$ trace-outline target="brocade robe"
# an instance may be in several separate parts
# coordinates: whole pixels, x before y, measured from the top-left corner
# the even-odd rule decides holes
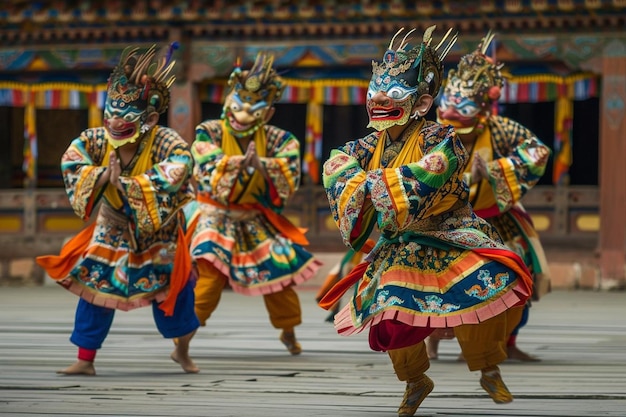
[[[141,142],[135,156],[123,170],[119,179],[124,191],[120,192],[110,182],[102,188],[94,187],[108,165],[111,148],[107,143],[104,128],[94,128],[83,131],[79,137],[74,139],[62,157],[61,168],[67,194],[74,212],[86,222],[95,214],[95,220],[64,246],[60,256],[40,257],[38,261],[58,283],[93,304],[123,310],[149,305],[153,301],[168,301],[160,306],[169,316],[173,311],[176,293],[186,284],[191,268],[191,261],[184,242],[185,218],[182,207],[194,197],[189,182],[192,173],[193,161],[188,144],[172,129],[156,126]]]
[[[537,299],[550,290],[549,270],[544,252],[537,233],[530,217],[521,203],[521,199],[539,180],[545,171],[551,151],[531,131],[520,124],[508,118],[500,116],[493,116],[488,119],[487,128],[477,139],[472,148],[468,150],[470,156],[465,169],[465,176],[470,173],[475,151],[487,162],[488,177],[470,187],[470,202],[476,213],[494,226],[508,246],[519,254],[533,274],[535,285],[534,297]]]
[[[191,254],[195,261],[205,260],[227,277],[234,291],[246,295],[259,295],[280,292],[286,287],[304,282],[313,277],[322,264],[302,247],[307,243],[302,231],[281,214],[289,197],[297,190],[300,180],[300,161],[299,142],[292,134],[275,126],[265,125],[254,134],[258,154],[267,174],[267,178],[263,178],[260,172],[242,169],[245,151],[228,132],[221,120],[208,120],[196,127],[196,140],[191,146],[196,165],[194,174],[198,184],[198,207],[190,207],[187,211],[194,229],[191,245]]]
[[[375,350],[397,349],[419,342],[435,329],[485,321],[513,306],[525,303],[531,291],[530,275],[519,256],[506,247],[489,224],[475,215],[468,202],[468,189],[462,177],[467,154],[452,128],[429,122],[417,129],[414,120],[407,130],[414,129],[399,155],[386,165],[375,158],[384,149],[382,134],[377,132],[348,143],[333,152],[323,168],[324,183],[332,212],[346,245],[358,249],[376,225],[381,236],[362,264],[358,266],[340,283],[327,302],[332,301],[356,281],[356,292],[349,302],[335,317],[335,327],[340,334],[348,335],[370,328],[370,346]]]

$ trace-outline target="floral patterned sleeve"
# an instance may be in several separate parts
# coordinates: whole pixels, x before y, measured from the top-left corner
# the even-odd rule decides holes
[[[493,191],[500,212],[506,212],[522,198],[539,180],[544,174],[549,158],[551,150],[544,144],[528,129],[513,120],[499,116],[495,116],[490,124],[494,142],[498,153],[502,156],[488,163],[488,179]]]
[[[360,244],[365,242],[374,225],[372,221],[374,213],[369,193],[366,170],[362,169],[358,160],[346,152],[348,145],[342,149],[333,150],[329,158],[325,163],[323,169],[323,184],[325,188],[334,220],[338,226],[344,242],[348,247],[354,247],[357,251]]]
[[[151,150],[156,161],[149,170],[138,175],[120,178],[127,204],[126,209],[137,235],[154,233],[186,204],[192,195],[188,187],[189,178],[193,168],[193,160],[187,142],[171,129],[161,128],[159,132],[159,139],[155,144],[156,148]]]
[[[95,184],[107,168],[99,166],[106,149],[106,141],[104,137],[104,129],[90,129],[82,132],[80,136],[73,140],[63,155],[61,161],[61,167],[65,188],[71,205],[77,216],[84,220],[88,220],[101,194],[102,189],[96,189]]]
[[[243,155],[235,155],[231,156],[225,155],[221,148],[221,127],[218,119],[204,122],[196,127],[196,137],[191,149],[193,157],[196,163],[194,170],[194,176],[198,184],[198,191],[201,193],[206,193],[214,200],[224,205],[228,205],[231,194],[239,175],[244,157]]]
[[[324,183],[332,212],[345,243],[350,247],[366,238],[376,221],[381,231],[393,233],[400,232],[415,221],[436,213],[443,198],[461,185],[461,181],[449,181],[454,176],[459,176],[462,169],[457,152],[463,152],[460,142],[451,134],[427,152],[420,160],[395,168],[380,168],[368,171],[362,168],[360,162],[350,150],[354,148],[354,143],[349,143],[344,147],[332,152],[330,159],[325,163],[323,173]]]
[[[301,177],[300,154],[300,147],[299,142],[295,136],[289,132],[272,126],[268,126],[267,134],[268,142],[268,148],[267,152],[273,156],[260,158],[266,173],[266,179],[268,182],[267,192],[265,196],[260,197],[262,203],[276,209],[282,208],[289,197],[298,189]]]

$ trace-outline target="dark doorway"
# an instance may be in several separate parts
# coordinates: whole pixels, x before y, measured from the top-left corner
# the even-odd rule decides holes
[[[569,185],[598,185],[599,157],[599,98],[592,98],[585,100],[574,101],[573,123],[572,130],[572,156],[573,160],[569,173]],[[554,132],[555,102],[542,102],[540,103],[526,103],[506,104],[501,106],[500,114],[513,119],[529,128],[534,134],[554,151]],[[539,182],[540,185],[552,185],[552,176],[554,156],[553,153],[546,172]]]
[[[81,131],[87,127],[88,110],[60,110],[36,109],[36,118],[37,148],[38,155],[37,162],[37,180],[36,187],[41,188],[64,188],[60,166],[62,156],[72,140],[80,135]],[[0,173],[0,188],[22,188],[24,184],[24,173],[22,167],[24,159],[24,107],[0,107],[0,122],[4,128],[0,132],[0,146],[7,151],[2,153]]]
[[[510,118],[530,129],[541,141],[553,150],[545,173],[538,183],[538,185],[552,185],[552,177],[554,154],[554,128],[555,106],[554,102],[540,102],[538,103],[508,103],[500,106],[499,115]]]
[[[586,100],[574,101],[573,125],[572,130],[572,150],[573,160],[570,169],[570,185],[598,185],[599,161],[599,98],[592,98]]]

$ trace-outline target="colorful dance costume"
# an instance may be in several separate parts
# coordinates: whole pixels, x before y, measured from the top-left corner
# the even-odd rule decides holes
[[[283,84],[272,67],[273,57],[259,53],[253,67],[246,72],[236,67],[229,80],[231,90],[225,101],[221,120],[208,120],[197,126],[192,151],[196,164],[195,175],[198,185],[198,209],[194,215],[191,253],[198,267],[199,277],[195,292],[196,313],[202,326],[217,307],[223,289],[227,281],[235,292],[250,296],[263,295],[273,327],[284,330],[280,338],[292,354],[300,353],[300,346],[295,339],[293,328],[301,323],[300,303],[293,286],[312,278],[321,265],[303,246],[308,243],[302,230],[291,223],[281,212],[290,196],[297,190],[301,178],[299,142],[291,133],[266,123],[274,112],[273,103],[280,98]]]
[[[501,65],[485,54],[493,38],[489,33],[481,42],[475,51],[461,58],[456,70],[450,70],[437,111],[439,123],[453,125],[469,154],[464,171],[464,179],[470,186],[470,202],[476,214],[485,219],[495,227],[507,246],[519,254],[533,275],[534,283],[533,298],[538,299],[550,290],[550,281],[546,258],[537,233],[529,216],[520,201],[539,180],[545,171],[551,151],[528,129],[511,119],[493,114],[494,105],[498,100],[503,82]],[[515,346],[515,337],[519,328],[516,329],[508,342],[509,346]],[[531,356],[524,353],[516,356],[521,359],[532,360]],[[483,172],[476,175],[477,164],[484,166]]]
[[[67,193],[75,213],[84,220],[90,219],[95,211],[95,219],[63,247],[60,256],[39,257],[37,261],[60,285],[80,296],[71,342],[79,346],[79,359],[92,360],[108,334],[116,309],[125,311],[151,305],[158,330],[167,338],[180,337],[196,330],[199,324],[193,310],[193,287],[189,279],[192,268],[185,238],[185,218],[181,208],[194,197],[190,184],[193,162],[188,144],[174,130],[156,125],[159,115],[167,109],[169,98],[169,87],[175,78],[168,75],[174,64],[171,46],[166,55],[157,58],[154,46],[143,52],[136,48],[127,47],[109,80],[104,116],[104,127],[87,129],[74,139],[63,156],[61,166]],[[93,369],[87,372],[61,372],[66,373],[92,373]]]
[[[368,329],[370,346],[373,350],[388,351],[398,378],[407,382],[405,396],[398,412],[402,417],[412,415],[434,386],[425,373],[429,366],[423,341],[434,329],[453,327],[464,333],[459,339],[468,346],[469,369],[482,371],[481,384],[497,403],[513,400],[501,379],[497,365],[507,357],[497,335],[504,332],[511,315],[518,315],[531,292],[530,274],[519,256],[506,247],[489,224],[475,215],[468,202],[468,189],[462,177],[467,155],[463,146],[451,127],[423,120],[439,89],[443,73],[442,61],[456,39],[448,33],[436,48],[431,46],[433,26],[426,31],[420,44],[410,50],[406,35],[395,49],[393,38],[381,63],[373,62],[373,76],[369,86],[367,105],[371,126],[378,131],[334,150],[324,166],[323,177],[331,209],[345,243],[358,251],[375,226],[382,235],[364,261],[326,294],[319,304],[328,308],[356,281],[357,291],[348,304],[335,316],[335,327],[340,334],[347,335]]]

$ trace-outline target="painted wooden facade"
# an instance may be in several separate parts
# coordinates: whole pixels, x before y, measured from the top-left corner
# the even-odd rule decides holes
[[[322,0],[264,1],[137,0],[133,1],[7,1],[0,11],[0,119],[10,130],[0,134],[0,146],[11,151],[0,157],[0,251],[4,257],[53,251],[67,235],[83,226],[71,212],[54,168],[49,167],[73,137],[64,124],[83,127],[100,124],[107,77],[125,45],[179,42],[177,76],[166,123],[191,141],[195,125],[206,115],[205,105],[219,106],[224,92],[224,83],[237,57],[250,63],[259,50],[271,51],[288,84],[279,111],[289,114],[291,107],[303,106],[302,135],[306,176],[288,214],[298,223],[309,228],[310,239],[317,247],[340,248],[338,235],[330,218],[326,198],[319,184],[319,170],[330,135],[322,115],[331,108],[363,105],[372,59],[380,59],[390,36],[401,27],[418,27],[418,32],[435,23],[442,32],[452,26],[459,30],[459,40],[445,63],[453,66],[460,56],[473,50],[482,36],[490,29],[497,33],[495,54],[511,71],[501,102],[504,107],[518,103],[552,103],[554,138],[541,138],[555,150],[553,175],[524,199],[544,239],[559,241],[589,240],[597,242],[604,276],[623,281],[626,232],[626,181],[624,108],[626,89],[626,0],[532,0],[430,1],[374,0],[326,1]],[[597,117],[599,128],[588,140],[596,143],[597,160],[591,165],[598,180],[587,185],[571,184],[566,168],[589,155],[572,154],[573,127],[585,116],[572,110],[576,103],[591,99],[598,100]],[[554,168],[561,161],[566,170]],[[62,112],[53,117],[49,111]]]

